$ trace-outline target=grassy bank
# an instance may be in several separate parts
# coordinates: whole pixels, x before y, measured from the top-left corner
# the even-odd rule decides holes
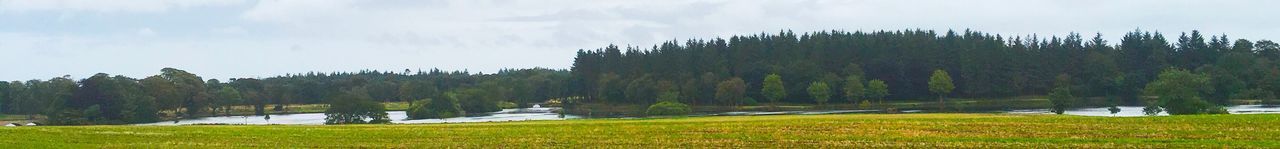
[[[848,114],[841,115],[730,116],[657,119],[598,119],[555,121],[406,125],[275,126],[65,126],[0,128],[0,133],[8,137],[0,140],[0,145],[18,148],[139,148],[169,146],[200,148],[343,148],[362,147],[385,148],[428,148],[451,147],[496,148],[507,147],[559,147],[570,148],[593,147],[618,148],[653,147],[690,148],[719,147],[748,148],[863,148],[872,147],[895,148],[925,148],[946,147],[953,148],[1170,148],[1280,148],[1280,115],[1218,115],[1115,118],[1047,115],[976,114]]]
[[[265,111],[269,114],[279,114],[302,113],[321,113],[328,109],[328,104],[292,104],[284,105],[281,111],[273,111],[274,104],[266,106]],[[216,115],[253,115],[255,111],[252,105],[238,105],[236,106],[232,106],[230,114],[219,111]],[[408,102],[382,102],[387,111],[403,111],[409,108]]]

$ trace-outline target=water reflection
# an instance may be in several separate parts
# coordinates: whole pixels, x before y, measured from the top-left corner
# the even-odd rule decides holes
[[[537,109],[506,109],[483,116],[461,117],[441,119],[431,119],[405,120],[407,117],[405,111],[388,111],[388,117],[392,119],[392,123],[403,124],[430,123],[449,123],[482,122],[519,121],[534,120],[559,120],[579,118],[579,116],[571,115],[566,115],[562,118],[558,113],[553,113],[545,108]],[[277,124],[312,125],[323,125],[325,116],[323,113],[302,113],[300,114],[286,114],[270,115],[270,119],[264,119],[264,116],[223,116],[181,120],[176,122],[172,121],[167,121],[137,125],[179,125],[202,124],[245,124],[254,125]]]
[[[393,119],[392,123],[405,124],[428,123],[450,123],[483,122],[519,121],[534,120],[560,120],[582,118],[575,115],[566,115],[562,117],[558,114],[553,112],[554,108],[535,107],[520,109],[507,109],[484,116],[461,117],[441,119],[404,120],[408,117],[404,111],[390,111],[388,117]],[[261,116],[224,116],[182,120],[177,122],[169,121],[137,125],[178,125],[201,124],[247,124],[252,125],[275,124],[320,125],[324,123],[324,113],[304,113],[300,114],[287,114],[271,115],[270,121]],[[859,113],[876,113],[880,110],[818,110],[816,111],[737,111],[695,115],[693,116],[725,116],[748,115],[807,115],[830,114]],[[1142,111],[1143,107],[1137,106],[1118,106],[1121,110],[1117,113],[1113,114],[1105,107],[1071,109],[1063,113],[1069,115],[1130,117],[1135,116],[1146,116]],[[1231,114],[1249,114],[1280,113],[1280,107],[1255,105],[1239,105],[1226,107]],[[1054,114],[1047,109],[1024,109],[1026,110],[992,111],[993,112],[1023,114]],[[914,110],[905,110],[901,113],[919,113],[928,111]],[[1162,112],[1157,115],[1169,115]]]
[[[1143,112],[1143,107],[1137,106],[1118,106],[1122,110],[1117,113],[1113,114],[1108,110],[1108,107],[1086,108],[1073,109],[1065,111],[1064,114],[1070,115],[1093,116],[1110,116],[1123,117],[1146,116]],[[1280,107],[1256,105],[1237,105],[1233,106],[1225,107],[1230,114],[1257,114],[1280,113]],[[1047,109],[1028,109],[1026,110],[1016,110],[1008,111],[1008,113],[1035,114],[1054,114]],[[1166,116],[1168,113],[1160,111],[1159,116]]]

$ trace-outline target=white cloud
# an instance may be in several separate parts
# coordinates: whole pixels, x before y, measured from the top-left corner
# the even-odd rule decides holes
[[[243,4],[245,0],[0,0],[0,12],[17,12],[40,11],[73,12],[103,12],[107,13],[122,12],[164,12],[173,9],[177,9],[204,6],[215,6]]]

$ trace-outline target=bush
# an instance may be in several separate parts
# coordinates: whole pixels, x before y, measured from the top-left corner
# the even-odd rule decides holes
[[[652,105],[648,108],[646,113],[651,116],[672,116],[687,115],[692,111],[688,105],[677,102],[672,102],[668,101],[666,102],[661,102]]]

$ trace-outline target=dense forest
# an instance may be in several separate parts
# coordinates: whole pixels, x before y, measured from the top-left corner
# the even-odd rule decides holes
[[[337,98],[368,97],[372,100],[383,102],[412,101],[422,99],[437,98],[446,93],[459,94],[459,105],[466,110],[479,113],[502,110],[497,106],[500,101],[521,104],[542,102],[554,97],[565,97],[568,91],[561,88],[569,78],[568,71],[537,68],[532,69],[502,70],[493,74],[470,73],[465,71],[445,72],[438,70],[411,72],[407,70],[401,73],[372,71],[362,71],[354,73],[316,73],[294,74],[265,78],[236,78],[225,81],[214,79],[203,80],[200,76],[178,69],[164,68],[161,74],[140,79],[100,73],[78,81],[66,76],[43,80],[0,82],[0,114],[45,115],[49,124],[116,124],[154,122],[166,119],[189,118],[225,114],[228,107],[236,105],[252,105],[259,116],[269,111],[285,111],[285,104],[319,104],[348,102]],[[351,95],[353,89],[360,95]]]
[[[588,103],[650,105],[650,114],[687,114],[689,105],[735,106],[759,102],[776,102],[800,104],[912,99],[916,100],[949,97],[976,98],[1001,98],[1048,95],[1057,107],[1078,101],[1057,99],[1103,99],[1129,105],[1155,105],[1147,97],[1157,96],[1184,99],[1202,105],[1230,105],[1232,99],[1274,99],[1280,88],[1280,44],[1267,40],[1251,41],[1243,39],[1232,40],[1223,35],[1206,36],[1197,31],[1182,34],[1172,43],[1161,33],[1137,30],[1125,34],[1119,43],[1112,44],[1097,35],[1088,40],[1074,33],[1061,37],[1020,36],[1008,37],[972,31],[938,33],[930,29],[868,32],[825,31],[800,34],[789,32],[667,42],[649,48],[609,46],[593,50],[579,50],[570,70],[536,68],[503,70],[490,74],[433,70],[393,72],[372,71],[292,74],[265,78],[204,79],[196,74],[173,68],[162,69],[160,74],[139,79],[102,73],[78,80],[65,76],[42,80],[0,82],[0,114],[43,115],[52,124],[125,124],[229,114],[231,106],[251,106],[258,115],[274,111],[288,111],[287,104],[359,104],[350,110],[381,113],[375,102],[406,102],[420,105],[409,109],[411,117],[438,118],[502,110],[499,104],[526,107],[528,103],[563,102],[567,107]],[[1166,109],[1176,112],[1203,113],[1205,108]],[[338,115],[361,120],[369,115]]]
[[[1026,95],[1046,95],[1060,83],[1075,97],[1100,98],[1132,105],[1143,105],[1143,89],[1165,69],[1186,70],[1210,77],[1204,99],[1219,105],[1230,104],[1228,99],[1272,99],[1280,89],[1280,74],[1275,61],[1280,57],[1280,46],[1269,40],[1250,41],[1245,39],[1230,40],[1226,35],[1205,36],[1198,31],[1183,33],[1171,43],[1162,33],[1137,30],[1125,34],[1119,43],[1111,44],[1098,34],[1089,40],[1075,33],[1064,36],[1041,37],[1037,35],[1010,37],[973,31],[939,33],[931,30],[903,30],[899,31],[854,32],[836,31],[815,32],[798,35],[788,30],[779,33],[667,42],[649,48],[609,46],[593,50],[579,50],[573,64],[571,90],[591,103],[648,104],[658,102],[656,96],[666,92],[680,93],[680,102],[692,104],[733,105],[744,102],[763,102],[772,95],[784,95],[780,102],[799,103],[824,102],[829,96],[834,102],[870,99],[864,86],[871,81],[887,87],[887,99],[927,99],[937,96],[930,88],[930,77],[940,70],[954,86],[954,92],[942,92],[947,96],[975,98],[1003,98]],[[720,99],[721,83],[745,81],[745,89],[730,89],[745,91],[739,99]],[[766,77],[775,75],[780,78],[782,93],[770,93]],[[830,88],[833,92],[813,96],[807,91],[809,86]]]

